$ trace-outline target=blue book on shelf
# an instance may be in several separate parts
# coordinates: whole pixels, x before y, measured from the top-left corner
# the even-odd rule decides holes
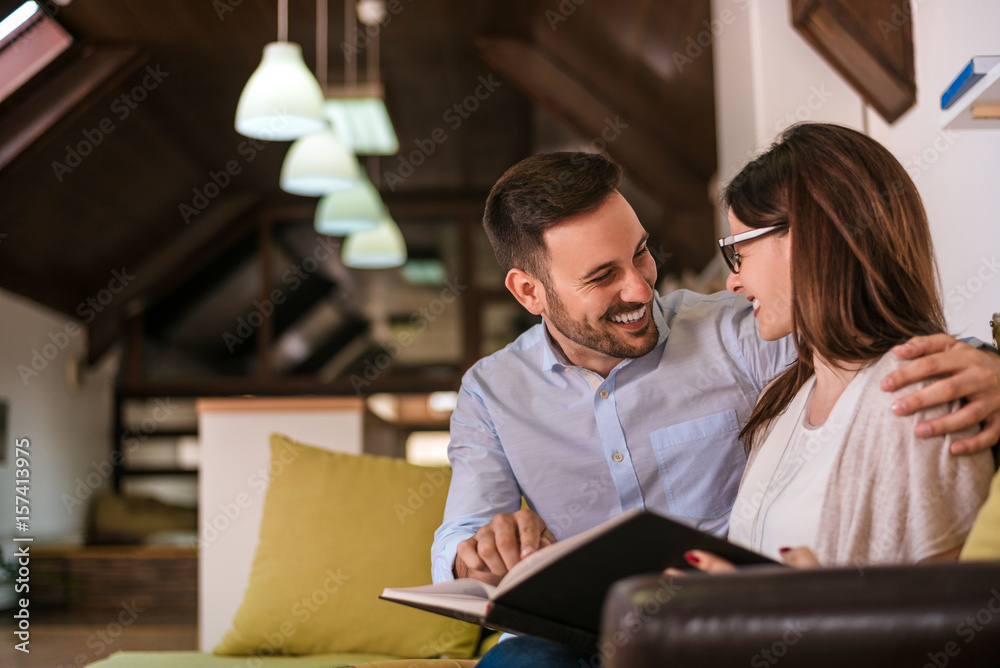
[[[991,69],[1000,64],[1000,56],[977,56],[972,58],[963,70],[952,82],[941,96],[941,106],[942,110],[949,108],[970,88],[974,85]]]

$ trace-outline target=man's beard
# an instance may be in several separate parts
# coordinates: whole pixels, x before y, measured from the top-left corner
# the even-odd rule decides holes
[[[599,330],[586,323],[574,321],[569,315],[562,301],[551,287],[546,285],[546,295],[549,309],[547,322],[567,338],[581,346],[613,358],[638,358],[648,353],[657,345],[658,331],[650,309],[648,325],[640,332],[616,332],[605,330]],[[637,311],[643,304],[633,305],[623,304],[608,316]],[[644,305],[651,309],[652,303]]]

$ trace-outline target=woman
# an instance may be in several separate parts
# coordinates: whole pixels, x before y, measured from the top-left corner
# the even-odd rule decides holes
[[[993,467],[988,451],[967,458],[948,455],[949,435],[917,440],[912,429],[932,411],[907,419],[885,420],[898,394],[880,391],[878,381],[902,363],[888,351],[912,336],[944,331],[930,232],[920,197],[903,167],[885,148],[866,136],[848,128],[824,124],[802,124],[789,128],[769,151],[746,166],[723,193],[732,235],[719,243],[731,272],[726,287],[752,301],[762,338],[772,341],[793,333],[799,353],[796,362],[765,389],[741,433],[750,457],[730,519],[730,540],[777,559],[793,547],[809,547],[822,565],[905,563],[956,558],[988,489]],[[690,561],[698,565],[711,556],[694,552]]]

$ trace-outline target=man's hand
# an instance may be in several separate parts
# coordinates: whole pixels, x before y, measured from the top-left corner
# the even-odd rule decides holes
[[[951,443],[951,452],[955,454],[969,454],[988,448],[1000,440],[1000,356],[976,349],[945,334],[915,337],[892,350],[898,358],[915,360],[881,379],[881,388],[886,391],[893,391],[918,381],[940,376],[941,378],[923,389],[905,396],[893,404],[893,412],[900,416],[909,415],[921,409],[964,398],[967,403],[955,412],[936,419],[918,423],[914,431],[917,437],[926,437],[955,432],[984,423],[980,434]]]
[[[495,585],[517,562],[541,548],[557,542],[555,536],[547,529],[544,521],[530,509],[521,509],[513,513],[497,514],[490,523],[480,528],[473,537],[458,544],[454,573],[459,578],[472,578]]]

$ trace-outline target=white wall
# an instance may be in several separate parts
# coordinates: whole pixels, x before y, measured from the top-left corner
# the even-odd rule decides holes
[[[972,56],[1000,54],[1000,4],[994,0],[911,0],[918,103],[890,127],[874,110],[866,109],[860,96],[822,59],[792,26],[788,0],[711,0],[716,29],[713,42],[720,180],[725,184],[752,155],[766,148],[779,131],[796,120],[829,121],[863,129],[893,152],[913,177],[924,200],[935,242],[947,319],[953,333],[990,340],[988,322],[992,313],[1000,310],[1000,170],[1000,130],[939,131],[939,95]]]
[[[114,378],[117,359],[108,354],[97,369],[82,372],[79,388],[73,388],[67,381],[66,369],[72,359],[86,359],[86,331],[81,323],[0,289],[0,397],[8,403],[8,425],[3,447],[5,461],[0,468],[0,537],[14,534],[14,438],[30,438],[30,532],[21,535],[34,536],[36,540],[66,540],[80,537],[84,526],[86,501],[67,510],[62,494],[75,498],[79,478],[85,481],[88,475],[100,487],[107,486],[107,478],[97,473],[97,469],[107,470],[111,441],[111,422]],[[26,369],[34,371],[32,360],[36,350],[37,375],[21,374]],[[74,323],[79,329],[75,335],[66,334],[67,323]]]
[[[199,433],[202,455],[199,477],[199,649],[210,652],[223,638],[240,606],[249,581],[262,523],[265,494],[271,474],[279,474],[287,461],[284,451],[276,458],[271,458],[270,435],[278,432],[302,443],[333,451],[360,454],[364,448],[362,438],[364,402],[358,398],[289,398],[204,399],[199,401]]]

